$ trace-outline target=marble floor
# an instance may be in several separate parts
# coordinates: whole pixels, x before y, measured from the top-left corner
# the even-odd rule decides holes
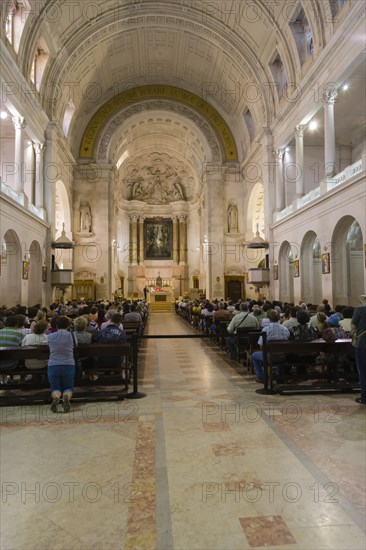
[[[267,548],[280,549],[365,549],[365,428],[366,408],[354,403],[354,394],[300,395],[293,396],[259,395],[254,377],[234,369],[235,364],[221,351],[204,341],[177,339],[149,339],[143,342],[139,357],[141,383],[139,389],[147,394],[145,398],[111,403],[74,403],[70,414],[53,414],[44,406],[1,408],[1,550],[137,549],[186,550]],[[190,333],[190,327],[174,314],[157,313],[150,316],[147,331],[149,335]]]

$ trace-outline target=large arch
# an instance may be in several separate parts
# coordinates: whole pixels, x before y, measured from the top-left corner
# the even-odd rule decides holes
[[[347,215],[339,220],[334,229],[332,239],[331,264],[333,295],[333,300],[334,304],[358,305],[359,301],[359,295],[365,292],[365,275],[363,243],[364,239],[360,225],[354,217]]]
[[[146,85],[130,89],[122,92],[108,101],[101,107],[97,111],[90,120],[86,128],[82,137],[78,156],[82,159],[87,159],[91,160],[93,157],[98,136],[106,125],[124,108],[129,107],[131,111],[131,103],[136,104],[148,100],[161,100],[181,104],[188,108],[188,113],[192,109],[207,121],[214,130],[219,139],[224,160],[231,161],[238,161],[238,153],[233,135],[228,125],[223,118],[212,105],[197,95],[185,90],[176,87],[164,85],[155,86],[153,85]],[[160,106],[155,104],[152,108],[156,109]],[[118,120],[117,125],[121,123]]]
[[[279,251],[279,298],[282,302],[293,303],[294,301],[294,291],[293,268],[293,253],[291,245],[288,241],[284,241],[281,245]]]
[[[17,234],[14,230],[10,229],[4,234],[2,248],[1,268],[0,287],[2,296],[6,296],[6,304],[12,307],[21,302],[22,290],[22,283],[26,284],[22,277],[22,253],[20,241]]]
[[[301,289],[301,298],[307,303],[317,304],[321,303],[323,293],[322,292],[322,278],[321,255],[320,240],[314,231],[308,231],[303,238],[301,246],[300,265]]]

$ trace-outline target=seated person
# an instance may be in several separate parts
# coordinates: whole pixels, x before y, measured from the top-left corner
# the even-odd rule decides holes
[[[297,324],[289,328],[290,335],[289,340],[307,341],[311,341],[319,338],[318,331],[314,327],[309,325],[310,316],[308,312],[303,309],[299,309],[296,314]],[[313,354],[301,355],[288,355],[287,358],[288,361],[296,363],[311,363],[315,362],[316,358],[316,354],[312,353]],[[294,365],[298,368],[302,368],[298,365]]]
[[[296,313],[297,324],[290,327],[289,330],[290,334],[289,339],[291,340],[310,341],[319,338],[317,330],[313,327],[308,325],[310,318],[309,313],[303,309],[299,309]]]
[[[125,343],[127,339],[125,331],[119,328],[120,323],[121,325],[122,318],[121,314],[115,313],[112,317],[109,324],[107,326],[97,333],[96,340],[99,343]],[[107,366],[113,369],[120,369],[122,361],[122,357],[118,356],[116,357],[109,357],[105,359],[101,358],[101,357],[97,359],[96,366],[103,367]]]
[[[238,344],[237,329],[240,328],[251,328],[254,330],[259,328],[259,323],[256,317],[248,311],[248,306],[244,301],[240,305],[240,313],[234,316],[228,326],[227,330],[230,336],[227,339],[227,344],[229,353],[231,359],[236,360],[238,356],[237,348]]]
[[[135,321],[141,323],[142,323],[142,318],[140,314],[136,310],[136,304],[133,303],[130,305],[129,312],[124,314],[123,320],[126,321]]]
[[[93,334],[87,331],[89,321],[87,318],[88,316],[83,315],[76,318],[74,322],[74,331],[73,333],[78,344],[91,344],[93,340]],[[91,378],[94,379],[94,373],[90,370],[93,369],[93,358],[87,357],[80,360],[80,365],[82,373],[87,370]]]
[[[48,345],[48,339],[45,333],[48,328],[48,322],[44,319],[36,322],[34,326],[34,331],[24,336],[21,345],[23,346],[27,346]],[[25,366],[29,369],[33,370],[46,368],[48,364],[48,357],[44,359],[25,359]]]
[[[18,321],[17,317],[13,315],[9,315],[5,321],[5,327],[2,329],[0,329],[0,347],[16,347],[20,346],[24,336],[18,329]],[[4,360],[0,362],[0,372],[9,372],[15,370],[19,363],[18,360]],[[9,375],[3,374],[1,376],[2,383],[6,383],[9,379]]]
[[[268,321],[269,319],[269,324],[263,328],[262,332],[265,332],[266,334],[267,341],[272,340],[288,340],[290,334],[288,329],[279,323],[279,314],[274,310],[268,310],[267,315]],[[264,381],[263,368],[263,351],[256,351],[251,355],[254,370],[256,375],[256,381],[261,383]],[[263,341],[262,336],[260,336],[258,340],[258,344],[262,347]],[[281,376],[280,369],[277,369],[277,376]]]
[[[343,319],[340,320],[340,325],[345,332],[346,332],[347,336],[350,334],[351,330],[351,320],[354,312],[354,308],[352,307],[346,307],[342,309]]]

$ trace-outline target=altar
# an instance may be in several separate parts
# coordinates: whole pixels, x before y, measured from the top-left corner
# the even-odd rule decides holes
[[[174,294],[171,290],[167,291],[163,290],[156,292],[155,291],[150,289],[149,295],[149,302],[170,302],[174,301]]]

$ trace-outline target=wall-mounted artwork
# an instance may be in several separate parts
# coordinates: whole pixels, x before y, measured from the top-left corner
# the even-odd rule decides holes
[[[29,278],[29,262],[27,261],[23,261],[22,264],[22,277],[24,280],[28,280]]]
[[[322,274],[329,274],[330,272],[330,254],[328,253],[324,253],[321,255],[322,261]]]
[[[145,259],[159,260],[172,259],[172,219],[163,219],[157,220],[151,219],[153,220],[145,220],[144,227]]]
[[[273,278],[274,280],[278,280],[278,264],[275,264],[273,267]]]
[[[297,259],[296,258],[293,262],[293,275],[294,277],[298,277],[300,276],[299,265],[299,260]]]

